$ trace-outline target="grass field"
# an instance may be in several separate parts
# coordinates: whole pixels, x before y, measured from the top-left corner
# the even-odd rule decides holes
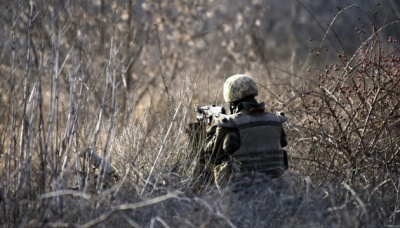
[[[337,6],[333,0],[322,4],[311,1],[294,1],[286,6],[279,1],[194,1],[168,2],[142,0],[134,1],[25,1],[0,1],[1,23],[0,76],[0,224],[5,227],[400,227],[400,99],[399,4],[389,0],[380,3],[373,1]],[[287,134],[290,168],[281,178],[268,182],[238,183],[219,190],[213,184],[199,189],[196,168],[199,164],[199,151],[193,149],[187,130],[189,123],[195,122],[194,104],[207,105],[211,104],[224,105],[221,90],[225,78],[236,73],[250,73],[259,86],[258,101],[265,101],[269,112],[283,111],[289,119],[284,127]]]

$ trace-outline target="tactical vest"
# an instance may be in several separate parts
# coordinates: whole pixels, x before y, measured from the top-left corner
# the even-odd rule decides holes
[[[282,175],[285,169],[284,160],[283,149],[281,145],[282,125],[287,119],[286,117],[276,115],[271,113],[249,114],[242,114],[234,114],[232,118],[240,135],[240,148],[232,154],[232,158],[238,162],[241,173],[246,172],[257,172],[265,174],[269,176],[276,177]]]

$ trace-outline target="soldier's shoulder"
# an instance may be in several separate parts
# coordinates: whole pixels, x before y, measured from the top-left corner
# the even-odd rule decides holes
[[[286,115],[282,112],[272,113],[266,112],[265,115],[266,118],[271,119],[278,122],[283,123],[287,122],[288,119]]]
[[[283,112],[277,112],[276,114],[278,117],[280,122],[283,123],[287,122],[288,118]]]
[[[221,115],[214,121],[216,121],[215,124],[220,127],[229,128],[236,128],[236,125],[234,120],[234,116],[232,115]]]

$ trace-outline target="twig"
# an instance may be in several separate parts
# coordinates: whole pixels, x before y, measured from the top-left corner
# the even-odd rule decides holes
[[[91,195],[79,191],[69,190],[57,190],[59,191],[55,191],[47,193],[40,195],[41,200],[42,199],[55,197],[57,196],[70,195],[83,198],[87,200],[89,200],[91,199]]]
[[[168,137],[170,133],[174,122],[175,122],[178,112],[179,111],[182,104],[182,102],[181,101],[177,108],[172,120],[171,121],[170,125],[165,136],[160,149],[154,162],[147,179],[145,184],[142,190],[141,194],[142,196],[148,183],[154,170],[155,166],[156,165],[161,154],[164,150],[165,145]],[[157,184],[156,182],[155,184]]]

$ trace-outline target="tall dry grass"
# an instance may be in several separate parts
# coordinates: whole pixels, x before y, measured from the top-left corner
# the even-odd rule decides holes
[[[162,3],[145,2],[143,7],[131,1],[110,3],[105,2],[47,1],[28,2],[18,1],[1,3],[3,50],[1,54],[0,131],[0,223],[7,227],[17,226],[150,227],[366,227],[399,226],[399,97],[400,63],[396,33],[398,22],[394,20],[379,24],[379,15],[356,6],[339,9],[328,28],[315,18],[325,35],[301,68],[296,63],[297,51],[281,53],[280,59],[268,59],[265,54],[271,46],[262,40],[262,34],[246,20],[254,22],[257,18],[234,17],[235,21],[245,23],[239,28],[228,22],[222,31],[206,17],[201,18],[211,24],[216,33],[198,33],[202,26],[197,9],[177,4],[177,8],[170,8]],[[234,183],[220,192],[211,186],[199,190],[196,169],[199,164],[199,150],[192,150],[186,131],[189,123],[194,121],[194,103],[223,104],[220,91],[224,78],[239,71],[247,71],[255,77],[260,89],[259,100],[268,102],[267,111],[284,111],[290,120],[285,127],[289,137],[290,169],[282,178],[267,182],[263,181]],[[335,23],[350,10],[357,10],[366,16],[360,19],[354,32],[359,39],[354,54],[339,44],[343,38],[336,33]],[[221,5],[210,1],[203,4],[217,20],[225,15]],[[222,44],[204,48],[208,41],[219,38]],[[227,37],[226,32],[240,39],[242,46]],[[174,9],[187,16],[175,18]],[[240,7],[231,9],[240,16]],[[180,26],[177,30],[170,23],[175,22]],[[215,53],[221,49],[222,58]],[[289,45],[281,52],[292,49]]]

